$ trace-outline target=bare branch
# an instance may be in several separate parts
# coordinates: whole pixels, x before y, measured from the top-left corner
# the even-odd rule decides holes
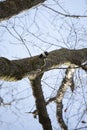
[[[37,75],[41,75],[40,74],[50,70],[59,68],[60,66],[64,64],[68,66],[71,64],[73,64],[77,65],[76,67],[77,69],[77,66],[82,67],[82,63],[86,62],[87,60],[87,49],[85,48],[86,49],[75,50],[71,50],[64,48],[63,49],[51,51],[47,56],[48,57],[42,58],[40,58],[40,55],[38,55],[33,57],[17,60],[11,60],[11,61],[5,58],[1,57],[0,60],[0,79],[8,80],[9,81],[13,81],[20,80],[25,77],[29,77],[29,79],[34,79]]]
[[[37,76],[34,80],[30,80],[31,84],[34,97],[35,97],[35,101],[37,110],[39,117],[39,121],[42,125],[43,126],[43,130],[52,130],[51,122],[48,115],[46,107],[46,105],[43,94],[41,86],[41,80],[42,74],[41,76]]]
[[[51,98],[46,102],[44,103],[47,105],[52,102],[54,101],[55,103],[56,99],[56,96]],[[25,112],[28,113],[32,113],[34,118],[36,118],[38,114],[38,110],[34,110],[33,112]]]
[[[63,130],[68,130],[68,129],[63,119],[62,110],[63,107],[62,102],[64,95],[68,87],[72,85],[72,80],[75,69],[73,68],[72,70],[71,67],[76,65],[72,65],[66,70],[65,75],[65,76],[59,89],[57,93],[56,101],[57,105],[57,118],[60,125],[62,129]]]
[[[76,15],[66,14],[58,11],[52,8],[47,6],[48,5],[42,4],[43,6],[58,14],[63,16],[66,17],[79,18],[87,18],[87,15]]]

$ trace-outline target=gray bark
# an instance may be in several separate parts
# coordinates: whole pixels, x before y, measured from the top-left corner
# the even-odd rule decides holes
[[[21,12],[25,10],[27,10],[39,4],[44,2],[46,0],[7,0],[5,1],[1,1],[0,4],[0,20],[8,19],[9,18],[20,13]]]
[[[33,57],[16,60],[9,60],[3,57],[0,58],[0,79],[8,80],[9,81],[16,80],[20,80],[25,77],[28,77],[31,83],[32,88],[36,103],[37,110],[39,117],[39,121],[42,125],[44,130],[52,130],[52,128],[50,120],[46,109],[46,105],[43,94],[41,86],[41,78],[44,72],[48,71],[52,69],[58,69],[61,65],[65,64],[68,66],[74,64],[73,69],[75,69],[79,67],[82,67],[86,72],[87,70],[87,50],[86,48],[78,50],[71,50],[65,48],[58,50],[50,51],[46,57],[40,57],[40,55],[35,56]],[[74,80],[72,80],[73,72],[69,68],[66,72],[66,74],[64,80],[63,80],[57,95],[56,101],[57,105],[57,115],[58,121],[62,129],[63,130],[67,130],[67,126],[65,124],[63,120],[62,111],[62,101],[64,94],[66,90],[69,85],[71,86],[73,84],[69,84]],[[68,75],[70,76],[72,77],[68,77]],[[71,75],[69,74],[70,72],[71,74]]]
[[[43,130],[52,130],[51,122],[49,116],[47,112],[45,100],[44,98],[42,89],[41,85],[41,81],[42,73],[41,75],[36,77],[34,80],[30,80],[32,88],[33,94],[35,98],[35,101],[38,114],[39,118],[39,122],[42,124]]]
[[[47,57],[43,58],[39,58],[39,55],[32,57],[23,59],[15,60],[9,60],[5,58],[1,57],[0,60],[0,79],[8,80],[11,81],[16,80],[20,80],[25,77],[29,77],[30,79],[34,79],[37,75],[41,75],[40,74],[50,70],[52,69],[56,69],[60,67],[62,64],[66,64],[68,67],[70,64],[74,64],[78,66],[76,67],[81,67],[85,70],[87,70],[87,65],[83,63],[86,63],[87,59],[87,49],[85,48],[86,49],[75,50],[71,50],[63,48],[63,49],[51,51]]]

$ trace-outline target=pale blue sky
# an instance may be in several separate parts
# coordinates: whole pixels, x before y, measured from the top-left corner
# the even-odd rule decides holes
[[[76,48],[76,49],[81,48],[87,48],[87,18],[67,18],[57,14],[54,12],[42,6],[38,6],[38,8],[33,8],[7,20],[8,21],[2,21],[0,24],[0,55],[1,57],[5,57],[11,59],[17,59],[21,58],[28,57],[30,56],[28,51],[27,48],[28,48],[32,56],[35,55],[42,53],[45,50],[49,51],[63,47],[66,47],[71,49]],[[28,79],[23,79],[23,80],[16,82],[6,82],[0,81],[3,85],[0,91],[0,94],[7,103],[13,99],[17,99],[13,102],[11,106],[0,107],[0,130],[26,130],[30,129],[35,130],[42,130],[42,128],[38,122],[38,120],[33,118],[32,114],[26,114],[26,112],[31,110],[35,110],[34,99],[32,95],[32,91]],[[56,90],[59,86],[64,75],[63,71],[57,70],[53,70],[55,71],[46,72],[42,80],[44,94],[47,99],[51,96],[55,96],[56,92]],[[87,7],[86,0],[61,0],[63,1],[59,1],[60,4],[68,13],[72,14],[87,15]],[[75,128],[76,124],[78,121],[77,116],[75,123],[71,124],[74,118],[72,117],[68,120],[70,114],[70,117],[74,112],[77,113],[80,106],[81,102],[84,104],[82,92],[82,90],[78,89],[77,88],[75,92],[79,91],[78,92],[78,96],[77,94],[74,100],[74,96],[72,96],[74,107],[71,105],[69,108],[69,110],[65,116],[65,121],[69,121],[68,124],[69,128]],[[53,126],[53,130],[60,128],[57,124],[55,116],[55,105],[50,105],[48,108],[50,117],[51,117],[52,122]],[[52,0],[47,0],[49,1],[45,2],[46,5],[64,13],[66,13]],[[71,103],[70,102],[68,103],[69,97],[71,96],[71,92],[72,91],[68,90],[66,95],[64,101],[66,105]],[[87,83],[86,79],[87,75],[83,73],[82,81],[83,86],[85,86]],[[76,83],[76,87],[80,86],[81,82],[80,84],[79,78],[77,78],[78,73],[77,72]],[[80,124],[83,128],[86,124]],[[81,108],[81,112],[85,108]],[[86,91],[86,87],[84,87],[84,90]],[[20,99],[24,97],[24,100]],[[21,37],[22,39],[24,42],[21,41]],[[84,118],[87,120],[87,117]],[[78,106],[75,105],[78,104]],[[57,1],[59,0],[54,0]]]

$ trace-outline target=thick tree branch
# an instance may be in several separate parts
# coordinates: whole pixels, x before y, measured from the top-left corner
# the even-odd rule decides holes
[[[35,98],[35,101],[38,114],[39,118],[39,122],[42,124],[43,128],[43,130],[52,130],[51,122],[47,112],[46,105],[43,94],[41,86],[41,79],[42,75],[38,76],[33,80],[30,80],[32,88],[33,94]]]
[[[56,50],[49,52],[48,56],[44,58],[40,58],[39,55],[33,57],[17,60],[9,60],[5,58],[1,57],[0,60],[0,79],[9,80],[9,81],[16,80],[20,80],[25,77],[29,77],[29,79],[34,79],[37,75],[41,75],[39,74],[46,72],[44,71],[48,71],[52,69],[56,69],[63,64],[66,64],[68,67],[70,64],[74,64],[78,66],[82,67],[82,64],[87,61],[87,49],[85,48],[86,49],[75,50],[71,50],[63,48],[64,49]],[[85,69],[86,71],[86,68]]]
[[[20,12],[31,8],[39,4],[44,2],[46,0],[8,0],[4,1],[1,1],[0,4],[0,20],[8,19],[9,18],[20,13]]]
[[[46,103],[45,101],[46,106],[50,104],[48,103],[55,102],[56,102],[56,95],[55,97],[49,98],[49,99]],[[32,113],[34,118],[36,118],[38,114],[37,108],[36,110],[35,110],[32,112],[25,112],[28,113]]]
[[[62,130],[68,130],[68,129],[65,123],[64,122],[62,112],[63,104],[62,106],[62,101],[65,93],[68,87],[72,85],[72,80],[75,69],[73,68],[72,70],[72,66],[75,66],[73,65],[72,65],[66,70],[65,75],[65,76],[59,89],[57,93],[56,101],[57,105],[57,116],[58,122],[60,125]]]

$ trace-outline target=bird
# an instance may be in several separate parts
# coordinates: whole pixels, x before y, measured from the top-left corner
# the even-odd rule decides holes
[[[48,56],[48,52],[46,50],[45,52],[40,54],[39,56],[40,60],[42,58],[46,58]]]

